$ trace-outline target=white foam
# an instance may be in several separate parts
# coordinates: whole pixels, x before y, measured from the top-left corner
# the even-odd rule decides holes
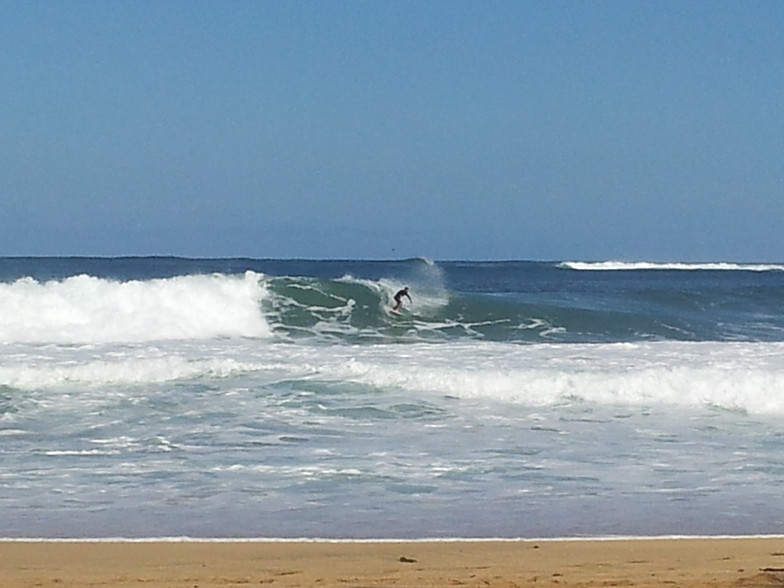
[[[635,262],[613,261],[591,262],[566,261],[559,264],[560,267],[584,271],[610,271],[633,270],[681,270],[688,271],[703,270],[726,271],[753,271],[757,272],[776,271],[784,271],[784,265],[778,264],[747,264],[724,262],[698,263],[668,262]]]
[[[137,385],[154,384],[203,377],[224,377],[258,367],[244,365],[232,359],[212,358],[196,360],[174,354],[155,357],[132,356],[114,357],[118,352],[103,352],[93,353],[87,351],[76,362],[73,356],[48,357],[29,354],[21,361],[10,361],[0,357],[0,383],[14,388],[25,389],[50,388],[65,385]]]
[[[55,281],[39,282],[31,278],[25,278],[9,284],[0,284],[0,343],[75,343],[140,342],[163,340],[203,339],[224,336],[269,337],[271,332],[259,309],[259,304],[266,292],[258,273],[248,272],[240,276],[215,275],[194,275],[144,281],[116,281],[81,275]]]
[[[287,543],[342,544],[410,544],[433,543],[508,543],[613,542],[685,541],[706,540],[722,541],[767,540],[784,539],[784,535],[778,534],[697,535],[582,535],[551,537],[479,537],[466,536],[452,537],[380,538],[283,537],[201,537],[191,536],[107,537],[66,537],[62,538],[32,537],[0,537],[1,543],[112,543],[187,543],[246,544],[253,543],[266,544]]]
[[[541,407],[581,402],[618,406],[716,407],[753,414],[784,415],[784,343],[653,342],[618,344],[553,344],[519,345],[506,343],[480,342],[355,345],[295,345],[263,340],[224,339],[218,340],[159,343],[134,347],[118,345],[37,348],[21,345],[5,346],[0,354],[0,384],[30,390],[75,385],[140,385],[186,379],[242,377],[261,387],[282,380],[317,380],[365,386],[424,397],[431,395]]]
[[[480,398],[538,406],[548,406],[575,400],[610,405],[671,405],[689,407],[712,406],[758,414],[784,414],[784,345],[780,343],[709,343],[658,342],[637,344],[542,345],[525,346],[493,343],[476,344],[414,345],[391,349],[384,346],[355,352],[352,356],[333,360],[319,368],[319,372],[330,377],[383,388],[393,388],[466,398]]]

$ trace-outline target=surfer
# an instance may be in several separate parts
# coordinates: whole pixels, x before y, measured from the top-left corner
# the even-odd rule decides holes
[[[400,290],[394,295],[395,305],[392,309],[393,312],[399,312],[400,308],[402,307],[403,301],[402,299],[404,296],[408,298],[409,302],[413,302],[409,294],[409,288],[410,287],[406,286]]]

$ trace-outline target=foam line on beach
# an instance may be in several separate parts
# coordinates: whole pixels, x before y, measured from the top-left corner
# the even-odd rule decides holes
[[[600,536],[512,538],[506,537],[494,537],[416,538],[412,539],[394,538],[279,538],[272,537],[228,538],[222,537],[210,538],[188,537],[154,537],[132,538],[119,537],[91,538],[0,538],[0,543],[223,543],[313,543],[336,544],[398,544],[421,543],[504,543],[567,542],[660,541],[697,540],[738,540],[761,539],[784,539],[784,534],[753,534],[751,535],[668,535],[646,536],[642,535],[624,536]]]

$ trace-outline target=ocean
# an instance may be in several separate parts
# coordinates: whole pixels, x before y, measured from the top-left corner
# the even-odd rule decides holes
[[[492,538],[779,534],[784,528],[784,264],[701,264],[546,262],[333,261],[157,258],[0,258],[0,538],[319,538],[342,539]],[[412,294],[399,317],[389,312],[394,293],[406,284]]]

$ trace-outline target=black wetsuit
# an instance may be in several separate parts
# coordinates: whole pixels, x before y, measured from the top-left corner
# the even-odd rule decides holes
[[[411,301],[410,295],[409,295],[407,290],[405,289],[399,291],[394,295],[394,299],[397,304],[401,304],[402,302],[402,297],[405,296]]]

